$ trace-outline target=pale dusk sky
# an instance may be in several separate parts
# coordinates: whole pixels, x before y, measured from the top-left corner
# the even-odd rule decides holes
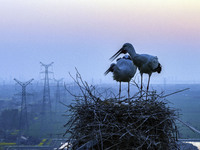
[[[85,80],[94,80],[95,82],[110,83],[115,83],[112,79],[112,74],[104,75],[105,70],[111,65],[109,58],[126,42],[132,43],[138,54],[144,53],[158,56],[159,60],[163,67],[162,74],[154,74],[152,77],[152,82],[157,83],[163,83],[164,78],[169,82],[193,83],[200,82],[200,0],[169,0],[165,1],[161,0],[0,0],[0,81],[13,79],[15,77],[24,80],[28,80],[32,78],[39,80],[40,65],[39,62],[47,63],[54,62],[53,67],[54,74],[56,78],[60,78],[64,77],[66,81],[71,81],[68,72],[75,74],[75,67],[77,67]]]

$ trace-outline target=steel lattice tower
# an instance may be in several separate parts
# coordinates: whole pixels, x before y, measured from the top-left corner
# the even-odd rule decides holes
[[[57,112],[57,107],[58,103],[60,100],[60,82],[64,81],[63,80],[63,78],[62,78],[58,80],[54,79],[57,84],[56,92],[55,96],[56,94],[55,108],[55,112]]]
[[[14,79],[22,88],[21,97],[22,101],[21,99],[21,105],[20,120],[19,125],[20,131],[23,129],[28,129],[29,125],[28,124],[27,112],[26,97],[27,96],[26,89],[27,85],[28,85],[35,79],[32,79],[26,82],[22,82],[16,79]]]
[[[41,66],[45,68],[46,69],[42,72],[40,72],[45,74],[44,81],[43,98],[42,102],[41,119],[41,126],[40,131],[41,129],[40,133],[41,135],[39,136],[44,136],[44,135],[46,136],[50,130],[51,129],[52,117],[51,103],[50,96],[49,78],[49,73],[54,73],[49,71],[49,67],[54,63],[52,62],[49,64],[44,64],[41,62],[40,61]]]
[[[49,79],[49,73],[53,73],[48,70],[49,68],[53,63],[52,61],[50,64],[43,64],[41,61],[40,63],[45,69],[45,71],[40,73],[45,73],[44,83],[43,96],[42,108],[42,112],[40,113],[45,114],[49,112],[51,113],[51,105],[50,94]]]

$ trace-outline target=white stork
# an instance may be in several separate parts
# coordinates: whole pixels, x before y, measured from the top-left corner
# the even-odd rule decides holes
[[[147,92],[149,88],[150,78],[153,72],[157,72],[160,73],[162,69],[161,65],[158,60],[157,56],[154,56],[146,54],[137,54],[135,51],[134,47],[129,43],[125,43],[119,51],[110,58],[110,60],[114,60],[116,58],[122,53],[126,54],[127,53],[129,54],[133,61],[133,62],[138,68],[140,72],[141,76],[141,92],[143,87],[142,85],[143,75],[143,73],[145,73],[149,75],[147,89]]]
[[[117,59],[117,63],[112,63],[109,68],[104,74],[106,75],[110,72],[113,72],[113,79],[119,82],[120,82],[119,87],[119,97],[120,99],[121,89],[121,82],[128,82],[128,97],[130,97],[129,90],[130,92],[130,83],[129,83],[131,79],[132,79],[136,72],[137,68],[133,63],[133,62],[130,57],[131,56],[126,55],[122,58]]]

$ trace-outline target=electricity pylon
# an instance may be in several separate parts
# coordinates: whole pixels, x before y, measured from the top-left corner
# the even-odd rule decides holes
[[[58,80],[54,79],[57,84],[56,91],[56,95],[55,93],[56,98],[55,105],[55,112],[57,112],[58,106],[58,102],[60,102],[60,82],[64,81],[63,80],[63,78],[62,78]]]
[[[42,110],[42,114],[45,114],[49,112],[51,113],[51,105],[50,94],[49,79],[49,73],[54,73],[52,72],[51,72],[48,70],[49,68],[53,63],[52,61],[50,64],[43,64],[41,61],[40,63],[45,69],[45,71],[40,73],[45,73],[44,84],[43,95]]]
[[[26,82],[22,82],[18,80],[15,78],[13,79],[22,87],[21,98],[22,99],[21,102],[21,107],[20,118],[19,127],[20,131],[24,129],[28,129],[29,125],[28,124],[27,111],[26,98],[27,94],[26,91],[26,87],[35,79],[32,79]]]
[[[52,115],[51,104],[50,95],[49,78],[49,73],[54,73],[49,71],[49,67],[54,63],[52,62],[49,64],[45,64],[41,62],[40,61],[41,67],[42,65],[45,69],[44,72],[40,72],[45,74],[44,81],[43,98],[42,102],[41,119],[41,130],[40,134],[43,135],[48,133],[51,128],[52,120]]]

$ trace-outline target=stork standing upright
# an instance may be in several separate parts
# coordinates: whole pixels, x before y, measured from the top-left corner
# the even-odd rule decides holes
[[[119,97],[120,99],[121,89],[121,82],[128,82],[128,97],[130,97],[130,83],[129,83],[131,79],[132,79],[136,72],[137,67],[134,65],[130,57],[131,56],[126,55],[122,58],[117,59],[117,63],[112,63],[108,69],[104,74],[106,75],[110,72],[113,72],[113,79],[119,82],[120,83],[119,86]]]
[[[161,65],[158,60],[157,56],[154,56],[146,54],[137,54],[135,51],[134,47],[129,43],[125,43],[119,51],[113,55],[113,56],[109,59],[113,61],[116,58],[121,54],[123,53],[124,54],[128,53],[132,59],[134,64],[137,66],[140,72],[141,76],[141,92],[143,87],[142,85],[143,75],[143,73],[145,73],[149,75],[147,88],[147,92],[148,92],[150,80],[150,78],[153,72],[157,72],[160,73],[162,69]]]

